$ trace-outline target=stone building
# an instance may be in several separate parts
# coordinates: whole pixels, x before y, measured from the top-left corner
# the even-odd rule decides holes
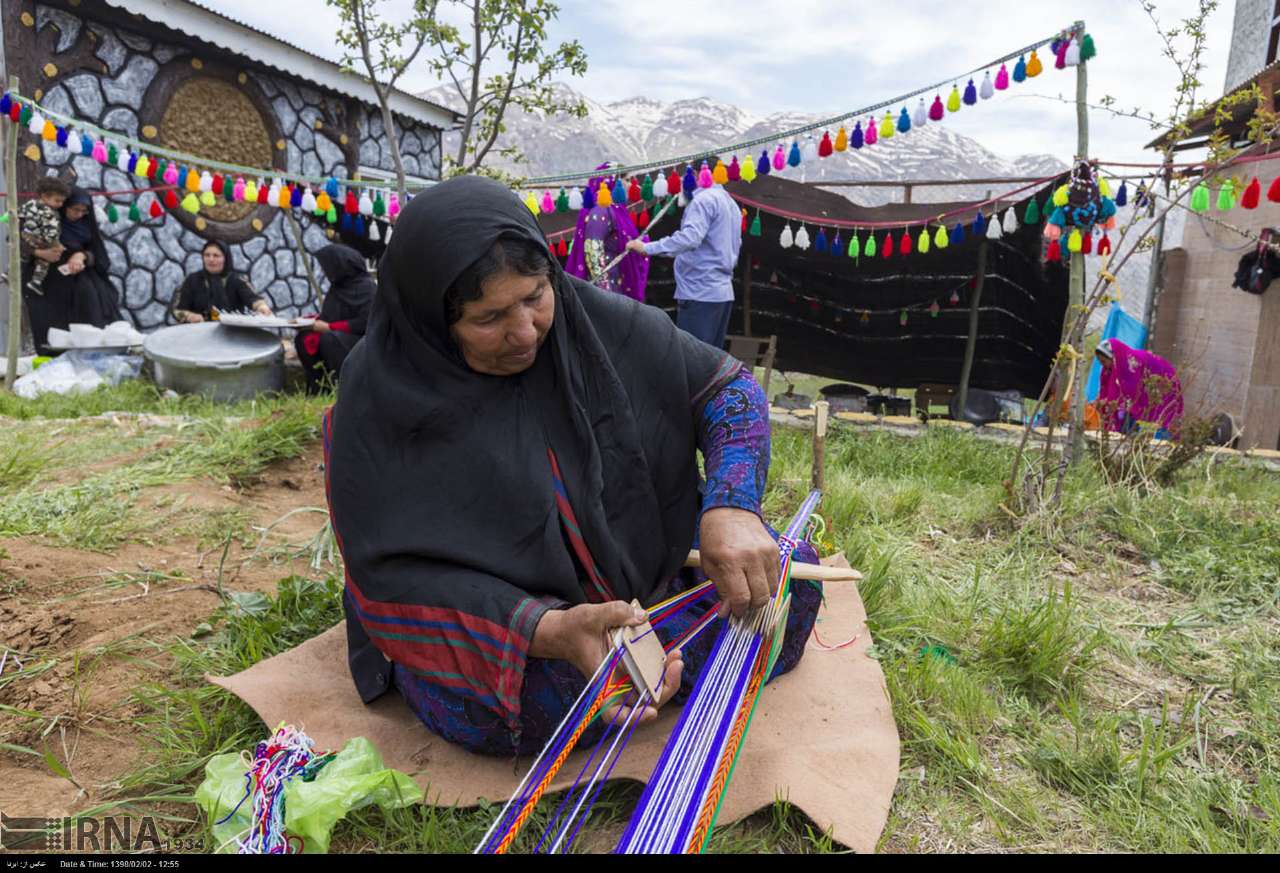
[[[1257,245],[1209,218],[1219,217],[1257,236],[1270,232],[1280,240],[1280,204],[1268,201],[1264,193],[1280,170],[1280,159],[1252,164],[1203,180],[1215,196],[1226,176],[1260,177],[1264,195],[1258,208],[1248,211],[1239,208],[1207,217],[1188,215],[1179,240],[1166,243],[1161,287],[1152,324],[1151,349],[1176,365],[1184,386],[1188,414],[1199,416],[1229,413],[1240,430],[1240,448],[1280,449],[1280,281],[1259,296],[1231,287],[1239,259]],[[1280,110],[1280,0],[1237,0],[1226,93],[1258,85],[1268,109]],[[1192,130],[1190,137],[1174,146],[1179,150],[1198,148],[1212,129],[1216,113],[1210,110]],[[1256,107],[1236,107],[1220,129],[1239,140]]]
[[[213,160],[323,177],[393,178],[394,172],[381,113],[370,85],[331,62],[189,0],[1,0],[5,75],[18,75],[22,91],[50,109],[137,139]],[[187,274],[200,268],[200,248],[208,237],[228,243],[235,264],[280,314],[296,314],[315,304],[297,238],[312,252],[330,242],[331,229],[308,216],[264,205],[225,202],[194,215],[179,209],[140,223],[122,220],[105,228],[113,278],[128,316],[144,331],[162,325],[173,294]],[[407,93],[395,92],[391,101],[406,172],[417,180],[438,180],[441,166],[441,133],[458,122],[455,112]],[[34,147],[19,156],[19,188],[29,191],[37,175],[57,171],[93,192],[137,188],[137,180],[86,157],[64,158],[50,166]],[[123,217],[133,196],[116,197]]]

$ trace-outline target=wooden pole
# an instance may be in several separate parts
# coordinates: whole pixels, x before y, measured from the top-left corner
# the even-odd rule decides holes
[[[1161,290],[1163,262],[1163,249],[1166,226],[1166,214],[1162,213],[1156,227],[1155,240],[1147,281],[1147,294],[1143,309],[1142,322],[1147,334],[1145,344],[1147,348],[1151,348],[1151,334],[1158,292]],[[1166,163],[1163,174],[1163,189],[1166,202],[1169,196],[1172,168]],[[1166,162],[1171,159],[1166,155]]]
[[[751,327],[751,299],[752,265],[750,256],[746,255],[743,261],[741,275],[741,282],[743,289],[743,335],[748,337],[752,336]]]
[[[322,308],[324,301],[317,281],[315,277],[309,255],[304,244],[302,232],[292,210],[285,210],[305,271],[314,297],[317,302],[317,309]]]
[[[988,241],[984,236],[979,242],[977,258],[977,271],[975,285],[970,304],[969,321],[969,328],[959,384],[959,399],[960,417],[963,421],[967,407],[968,392],[978,335],[980,316],[980,302],[985,282]],[[993,215],[991,220],[998,220],[998,215]]]
[[[17,360],[20,348],[22,324],[22,267],[19,229],[17,216],[18,204],[17,152],[19,139],[16,125],[4,125],[4,137],[5,173],[8,191],[4,207],[9,217],[7,224],[8,258],[7,281],[9,296],[5,383],[7,390],[12,391],[16,380]],[[9,76],[9,87],[11,93],[19,93],[19,79],[15,76]]]
[[[1076,366],[1072,383],[1068,388],[1071,393],[1070,463],[1074,462],[1084,455],[1084,399],[1082,387],[1084,367]],[[1088,159],[1087,63],[1082,60],[1077,66],[1077,161]],[[1084,304],[1085,262],[1083,253],[1073,253],[1070,259],[1068,324],[1082,311]],[[1083,354],[1083,332],[1075,338],[1073,345],[1078,356]],[[1079,30],[1083,33],[1083,23],[1078,23]]]
[[[829,401],[824,400],[815,402],[815,423],[813,436],[812,489],[822,490],[824,485],[825,451],[825,439],[828,421]]]

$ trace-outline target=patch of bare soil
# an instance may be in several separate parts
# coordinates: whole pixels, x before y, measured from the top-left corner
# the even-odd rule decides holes
[[[108,555],[58,547],[32,539],[0,539],[0,547],[9,556],[0,562],[0,745],[0,789],[0,807],[11,816],[63,816],[93,805],[145,755],[147,740],[132,722],[131,695],[143,682],[164,682],[171,667],[162,649],[168,642],[191,635],[219,604],[218,589],[274,593],[278,580],[291,574],[312,575],[307,556],[283,544],[304,544],[324,526],[324,514],[304,511],[279,521],[294,509],[325,506],[320,446],[314,446],[302,456],[270,467],[254,486],[241,492],[211,481],[193,481],[143,491],[135,505],[140,508],[179,500],[194,513],[242,512],[256,529],[275,525],[264,542],[256,532],[234,539],[223,558],[223,542],[210,543],[207,524],[202,536],[179,528],[171,540],[152,530],[150,544],[131,543]],[[43,759],[47,751],[70,773],[71,779],[57,774]],[[23,746],[38,755],[12,749]]]

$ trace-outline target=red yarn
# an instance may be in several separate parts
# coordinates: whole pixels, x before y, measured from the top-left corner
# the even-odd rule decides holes
[[[886,232],[881,249],[883,259],[889,259],[893,252],[894,246],[893,239],[890,232]]]
[[[20,122],[21,116],[21,107],[18,102],[14,101],[10,107],[9,116],[12,122],[16,123]]]
[[[1057,239],[1050,241],[1046,254],[1046,262],[1061,262],[1061,248]]]
[[[216,195],[222,195],[225,189],[225,182],[223,174],[214,174],[212,181],[212,192]]]
[[[682,181],[680,177],[673,168],[667,179],[668,192],[671,197],[679,194],[682,189]]]
[[[568,248],[566,240],[562,237],[559,241],[557,247],[556,252],[559,257],[567,257],[568,253]]]
[[[358,200],[353,189],[349,188],[347,191],[344,208],[347,213],[354,214],[359,212]]]
[[[164,198],[165,206],[170,209],[176,209],[179,204],[177,197],[173,189],[165,190]]]
[[[650,223],[651,219],[648,209],[645,207],[637,217],[636,222],[637,228],[642,231],[646,229]]]
[[[1099,256],[1112,254],[1112,245],[1108,235],[1104,234],[1097,246],[1096,252]]]
[[[627,199],[628,203],[632,203],[639,202],[642,198],[642,194],[640,186],[637,180],[633,177],[627,192]]]
[[[1280,202],[1280,176],[1278,176],[1269,187],[1267,195],[1268,200],[1272,202]]]
[[[902,255],[909,255],[912,251],[913,246],[910,234],[905,229],[900,239],[899,252]]]
[[[163,215],[163,211],[158,200],[153,200],[149,209],[149,213],[152,218],[158,218]]]
[[[1091,230],[1084,232],[1082,239],[1082,254],[1091,254],[1093,250],[1093,235]]]
[[[1254,177],[1250,184],[1246,188],[1241,197],[1241,207],[1248,209],[1254,209],[1259,205],[1261,193],[1260,184],[1258,178]]]
[[[833,145],[831,141],[829,132],[824,132],[822,139],[819,144],[818,149],[818,154],[820,158],[825,158],[831,156],[834,151]]]
[[[257,204],[267,204],[270,202],[269,193],[269,187],[265,184],[258,186]]]

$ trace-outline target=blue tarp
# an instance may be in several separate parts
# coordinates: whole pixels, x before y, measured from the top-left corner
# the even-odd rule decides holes
[[[1135,349],[1144,349],[1147,331],[1141,322],[1124,312],[1118,303],[1113,302],[1102,332],[1102,340],[1114,338]],[[1099,392],[1101,367],[1095,357],[1091,367],[1086,388],[1086,400],[1090,402],[1095,400]]]

